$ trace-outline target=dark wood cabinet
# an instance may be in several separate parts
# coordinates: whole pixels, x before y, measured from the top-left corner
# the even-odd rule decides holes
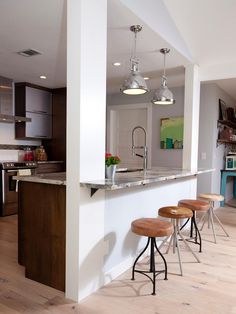
[[[36,174],[51,173],[59,172],[63,172],[65,167],[64,164],[64,162],[37,162],[37,168],[35,170]]]
[[[18,229],[18,262],[25,267],[25,273],[26,277],[65,292],[65,244],[66,222],[66,187],[59,185],[25,182],[19,181],[19,206]]]
[[[37,139],[52,138],[52,90],[39,86],[34,85],[27,83],[15,83],[15,115],[18,116],[28,117],[31,118],[31,122],[17,122],[15,125],[15,137],[18,139]]]
[[[43,140],[43,144],[47,152],[49,160],[60,160],[64,161],[64,171],[66,167],[66,88],[52,89],[52,139],[48,140]]]

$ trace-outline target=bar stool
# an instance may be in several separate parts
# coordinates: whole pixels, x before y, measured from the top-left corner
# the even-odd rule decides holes
[[[167,218],[171,218],[174,227],[174,231],[171,236],[170,239],[166,254],[168,254],[170,248],[172,243],[173,243],[173,253],[175,253],[175,248],[177,248],[178,257],[180,269],[181,276],[183,276],[182,262],[181,259],[179,247],[179,238],[181,239],[187,248],[192,254],[199,263],[200,263],[200,261],[196,254],[193,251],[183,236],[180,230],[180,219],[187,219],[192,217],[193,215],[192,210],[191,210],[187,208],[176,206],[167,206],[169,207],[164,207],[160,208],[158,212],[159,216]],[[165,243],[168,239],[168,236],[162,243],[158,250],[162,249],[161,248]]]
[[[180,200],[178,203],[178,206],[188,208],[191,210],[192,210],[193,216],[190,218],[188,218],[184,224],[180,229],[181,230],[186,226],[189,220],[191,219],[190,232],[190,239],[185,239],[189,242],[192,242],[199,245],[199,252],[202,252],[202,242],[201,235],[198,228],[196,221],[196,213],[199,212],[206,212],[209,210],[210,206],[208,202],[203,201],[199,200],[185,199],[184,200]],[[195,235],[193,238],[193,229],[195,229]],[[190,240],[194,238],[194,242]]]
[[[150,279],[153,284],[153,290],[152,295],[156,295],[156,276],[164,272],[165,274],[165,280],[167,280],[167,264],[165,259],[159,250],[156,243],[156,237],[160,237],[169,236],[173,233],[173,227],[170,222],[162,221],[156,218],[142,218],[136,220],[132,222],[131,227],[132,232],[138,235],[148,237],[147,243],[145,247],[135,260],[132,269],[132,280],[135,280],[134,275],[135,272],[140,273],[146,276]],[[148,248],[150,243],[150,270],[148,271],[135,269],[136,264],[140,258]],[[161,257],[164,263],[165,269],[157,271],[155,267],[155,249]],[[152,279],[148,274],[152,273]]]
[[[210,208],[209,209],[203,216],[200,221],[199,224],[202,222],[202,227],[201,225],[200,231],[202,231],[204,226],[207,219],[208,217],[208,228],[210,228],[210,223],[211,225],[214,238],[214,242],[217,243],[216,240],[216,235],[214,221],[214,217],[224,232],[227,237],[229,237],[229,235],[225,229],[223,225],[217,215],[215,214],[214,209],[214,202],[216,201],[220,202],[224,200],[224,196],[219,194],[216,194],[208,193],[206,194],[200,194],[198,197],[208,201],[209,203]]]

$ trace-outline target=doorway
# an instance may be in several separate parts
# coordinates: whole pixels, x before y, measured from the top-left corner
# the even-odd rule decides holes
[[[151,146],[152,124],[152,106],[149,104],[133,104],[129,105],[115,105],[108,107],[107,118],[107,151],[113,154],[118,156],[121,160],[119,167],[136,168],[142,168],[143,164],[142,158],[132,155],[132,131],[134,127],[139,126],[143,127],[147,133],[148,161],[148,168],[152,167],[151,166]],[[144,134],[141,129],[136,131],[134,138],[136,146],[144,146]],[[137,149],[136,152],[142,155],[143,153],[142,149]]]

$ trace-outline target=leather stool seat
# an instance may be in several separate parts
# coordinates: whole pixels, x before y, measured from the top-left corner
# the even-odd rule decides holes
[[[156,218],[142,218],[136,220],[132,222],[131,227],[132,232],[136,234],[141,236],[152,237],[162,237],[171,235],[173,232],[173,226],[170,222],[164,221],[162,221]]]
[[[185,199],[184,200],[180,200],[178,203],[178,206],[180,206],[188,208],[194,211],[207,211],[210,207],[209,203],[204,201],[199,200]]]
[[[192,211],[190,209],[178,206],[169,206],[167,207],[163,207],[159,209],[158,214],[163,217],[176,219],[191,218],[193,215]]]
[[[207,193],[205,194],[200,194],[199,197],[200,198],[210,201],[219,201],[219,202],[224,200],[224,196],[219,194]]]

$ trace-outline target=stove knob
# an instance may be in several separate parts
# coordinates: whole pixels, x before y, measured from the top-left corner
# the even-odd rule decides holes
[[[6,167],[9,167],[11,165],[8,163],[6,163]]]
[[[14,167],[14,163],[11,163],[11,167]]]

